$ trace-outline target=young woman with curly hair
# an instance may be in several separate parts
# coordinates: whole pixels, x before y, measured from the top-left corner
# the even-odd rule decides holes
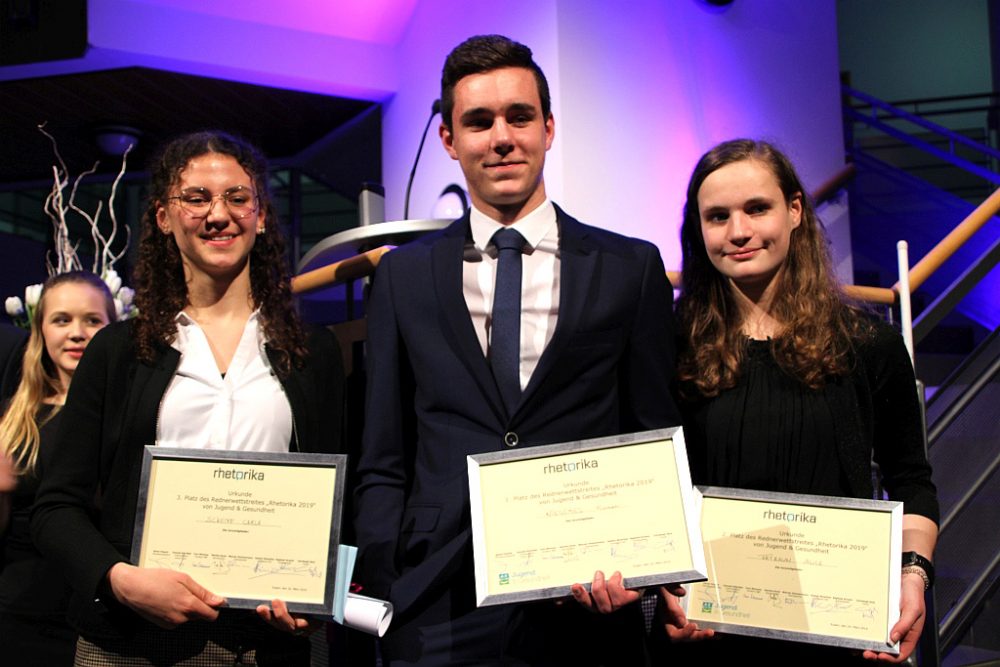
[[[218,131],[184,135],[166,145],[151,166],[150,204],[143,218],[136,277],[137,319],[109,328],[94,340],[67,401],[63,423],[31,520],[39,548],[62,566],[81,599],[72,618],[81,633],[77,664],[174,664],[191,659],[200,664],[309,664],[308,641],[298,635],[308,622],[290,615],[281,600],[258,607],[256,613],[222,609],[226,601],[188,576],[171,570],[141,568],[128,564],[144,445],[270,452],[339,452],[344,371],[337,341],[327,329],[304,328],[292,306],[284,247],[267,186],[267,165],[258,151],[247,143]],[[87,513],[96,493],[104,510],[96,526]]]
[[[108,288],[98,276],[85,271],[73,271],[51,277],[45,283],[31,322],[31,329],[22,360],[21,380],[0,421],[0,469],[9,466],[15,483],[7,494],[0,484],[0,656],[14,664],[42,664],[55,666],[72,664],[76,634],[65,620],[69,592],[68,584],[59,569],[45,560],[32,543],[29,528],[30,509],[40,483],[39,451],[51,449],[61,416],[60,411],[79,362],[94,333],[116,319],[116,309]]]
[[[717,145],[699,160],[689,184],[681,234],[683,255],[682,294],[678,302],[679,328],[678,389],[693,478],[696,483],[771,491],[869,498],[873,496],[870,462],[874,454],[891,498],[904,501],[903,550],[930,559],[936,542],[938,506],[924,451],[919,408],[912,367],[899,334],[847,301],[833,275],[827,243],[818,219],[789,160],[771,144],[749,140],[734,140]],[[901,618],[890,633],[902,642],[899,661],[912,652],[924,622],[924,578],[911,566],[902,575]],[[804,661],[851,659],[833,649],[776,642],[772,647],[728,636],[697,648],[727,656],[743,655],[745,650],[776,650],[787,657]],[[676,641],[713,635],[686,622],[675,599],[666,594],[668,613],[667,634]],[[864,658],[890,660],[889,654],[865,653]]]

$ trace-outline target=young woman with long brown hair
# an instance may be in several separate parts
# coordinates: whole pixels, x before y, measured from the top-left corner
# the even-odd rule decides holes
[[[903,552],[914,552],[926,565],[902,568],[901,617],[890,633],[902,642],[899,658],[867,651],[864,658],[899,661],[912,652],[924,623],[924,589],[937,534],[938,505],[923,447],[920,413],[912,367],[899,334],[847,300],[833,275],[827,244],[818,218],[789,160],[770,143],[737,139],[717,145],[700,159],[689,182],[682,229],[683,291],[677,305],[681,335],[678,363],[678,389],[693,478],[696,483],[763,490],[865,498],[873,497],[870,463],[874,455],[890,498],[904,501]],[[777,650],[791,660],[850,660],[848,655],[804,645],[774,643],[768,646],[729,637],[697,647],[702,658],[718,653],[720,659],[742,655],[751,646],[756,650]],[[713,635],[686,622],[675,599],[665,594],[669,615],[666,632],[676,641]]]

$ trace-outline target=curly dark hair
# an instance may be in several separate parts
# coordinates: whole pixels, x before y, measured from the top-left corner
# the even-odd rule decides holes
[[[712,265],[703,240],[698,194],[705,179],[721,167],[748,159],[765,165],[774,175],[787,203],[801,196],[802,212],[800,225],[792,231],[784,269],[781,273],[770,313],[784,328],[771,342],[773,356],[782,369],[808,387],[818,390],[831,378],[849,373],[853,364],[854,344],[871,328],[865,311],[846,297],[833,274],[827,240],[815,210],[788,158],[770,143],[739,138],[719,144],[701,157],[689,181],[681,231],[683,288],[677,307],[683,345],[678,358],[678,378],[683,396],[714,396],[736,384],[746,354],[746,336],[742,330],[744,314],[735,300],[730,282]]]
[[[459,80],[467,76],[508,67],[524,68],[530,70],[535,78],[538,90],[543,118],[548,119],[551,114],[551,102],[549,88],[545,75],[533,59],[531,49],[524,45],[501,35],[479,35],[467,39],[452,50],[447,57],[442,71],[441,88],[441,109],[442,121],[449,131],[453,131],[452,114],[454,106],[454,89]]]
[[[293,305],[285,247],[267,182],[267,163],[261,152],[246,141],[220,131],[205,131],[181,136],[164,145],[149,165],[151,179],[148,205],[141,222],[142,229],[135,272],[137,316],[134,329],[139,357],[149,363],[155,359],[157,347],[170,343],[176,333],[175,316],[189,303],[181,256],[173,237],[162,233],[157,225],[157,211],[165,205],[171,189],[179,182],[180,174],[193,158],[212,153],[227,155],[235,159],[251,178],[264,218],[266,233],[257,235],[250,257],[251,296],[255,307],[259,308],[262,326],[269,348],[277,353],[277,372],[284,376],[295,366],[301,366],[306,355],[305,340],[300,319]]]

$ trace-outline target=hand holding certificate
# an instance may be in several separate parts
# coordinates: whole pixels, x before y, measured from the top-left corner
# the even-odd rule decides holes
[[[169,629],[191,620],[215,620],[218,615],[217,609],[225,603],[225,598],[214,594],[198,584],[190,576],[173,570],[142,568],[119,562],[108,573],[108,583],[115,597],[148,621],[162,628]]]
[[[609,577],[605,578],[604,572],[599,570],[595,574],[589,592],[584,585],[577,583],[572,585],[570,590],[573,597],[578,603],[589,610],[601,613],[611,613],[623,607],[636,601],[642,597],[642,590],[636,590],[625,588],[621,571],[616,571]]]

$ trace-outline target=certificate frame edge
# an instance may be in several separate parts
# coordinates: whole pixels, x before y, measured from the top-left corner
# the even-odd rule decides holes
[[[543,445],[520,447],[512,449],[468,455],[468,458],[482,465],[528,459],[541,458],[545,456],[631,445],[665,439],[673,439],[675,433],[682,430],[680,426],[664,428],[619,435],[583,439]]]
[[[903,503],[899,502],[897,507],[893,508],[892,513],[893,529],[890,546],[890,570],[889,611],[885,636],[887,645],[891,634],[891,629],[899,619],[900,615],[901,575],[897,577],[892,576],[893,565],[901,567],[902,559],[902,539]],[[899,642],[896,642],[888,652],[898,655],[899,651]]]
[[[661,440],[671,440],[678,477],[692,564],[696,569],[665,573],[673,575],[669,583],[684,583],[706,580],[703,548],[698,517],[692,522],[694,496],[682,427],[675,426],[659,429],[508,450],[468,455],[471,513],[473,532],[474,565],[477,602],[478,607],[565,597],[569,593],[566,586],[547,587],[512,593],[488,594],[484,558],[475,558],[475,554],[485,554],[482,498],[479,475],[481,466],[572,453],[634,445]],[[663,577],[657,574],[623,578],[623,584],[630,587],[639,587],[663,583]],[[476,481],[476,494],[473,498],[473,473]],[[584,582],[585,589],[590,590],[590,582]]]
[[[697,619],[699,626],[738,635],[793,641],[851,649],[870,650],[898,655],[899,643],[889,646],[888,641],[891,629],[899,619],[900,577],[893,577],[894,566],[901,562],[902,521],[903,505],[902,501],[867,499],[809,494],[774,492],[714,486],[697,485],[703,501],[706,497],[736,500],[771,501],[795,505],[882,512],[890,515],[890,557],[887,566],[889,593],[887,620],[884,642],[880,642],[813,633],[765,628]],[[684,610],[688,614],[691,595],[681,599]]]
[[[471,454],[467,459],[470,496],[470,507],[474,560],[474,571],[477,607],[485,605],[488,594],[488,584],[486,580],[486,564],[483,559],[476,559],[475,554],[485,553],[484,515],[480,482],[480,462]],[[472,502],[473,498],[478,499],[480,502]]]
[[[699,492],[692,483],[689,460],[686,449],[686,441],[682,427],[678,426],[672,439],[679,485],[681,489],[682,503],[688,534],[688,542],[691,550],[692,572],[684,574],[686,578],[679,581],[694,581],[707,579],[707,568],[704,553],[704,544],[701,536],[700,519],[702,499]],[[646,586],[654,582],[641,581],[644,578],[627,578],[623,583],[630,587]]]
[[[219,461],[256,462],[280,465],[317,466],[334,467],[336,471],[334,482],[333,511],[328,540],[327,576],[323,588],[323,604],[311,603],[286,602],[289,612],[333,616],[335,600],[338,551],[343,520],[343,500],[347,469],[347,455],[343,454],[303,452],[265,452],[192,448],[159,447],[147,444],[144,448],[129,563],[137,566],[141,554],[148,503],[148,495],[152,464],[155,459],[182,459],[196,461]],[[226,597],[226,607],[240,609],[252,609],[261,604],[270,605],[271,600],[265,599]],[[335,520],[339,508],[340,521]]]

